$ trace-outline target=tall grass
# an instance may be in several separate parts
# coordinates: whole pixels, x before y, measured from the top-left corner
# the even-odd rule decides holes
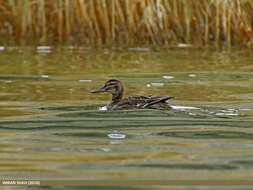
[[[167,45],[177,43],[188,43],[208,45],[225,45],[229,47],[233,45],[253,46],[253,0],[54,0],[50,1],[44,0],[0,0],[0,43],[30,44],[35,42],[43,44],[62,43],[69,44],[126,45],[136,44],[153,45]]]

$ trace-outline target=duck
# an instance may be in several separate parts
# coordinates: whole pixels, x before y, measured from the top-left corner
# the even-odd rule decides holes
[[[119,110],[140,109],[152,109],[165,110],[169,110],[173,108],[166,101],[175,97],[165,96],[151,96],[153,95],[146,96],[142,95],[132,96],[123,99],[123,94],[124,90],[122,82],[120,80],[112,79],[111,79],[106,82],[104,86],[98,89],[91,91],[91,93],[100,93],[105,92],[110,93],[112,94],[112,98],[110,102],[106,105],[106,110]]]

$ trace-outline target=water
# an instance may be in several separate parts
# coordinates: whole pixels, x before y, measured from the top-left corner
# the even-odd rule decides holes
[[[252,180],[253,176],[253,59],[253,53],[248,50],[217,51],[198,49],[185,49],[175,48],[158,50],[150,48],[132,48],[96,49],[84,47],[59,47],[42,46],[38,47],[5,47],[0,50],[0,148],[1,152],[0,163],[0,178],[9,179],[36,179],[43,180],[52,179],[83,180],[88,179],[158,179],[163,180],[184,179],[234,180],[247,179]],[[174,107],[169,111],[150,110],[106,111],[103,107],[111,99],[109,94],[91,94],[90,91],[102,86],[105,81],[112,78],[120,79],[125,84],[125,96],[140,94],[147,95],[167,95],[177,97],[168,102]]]

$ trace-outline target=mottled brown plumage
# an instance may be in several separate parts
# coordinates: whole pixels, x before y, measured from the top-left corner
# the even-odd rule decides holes
[[[166,110],[171,109],[171,105],[170,107],[166,102],[169,98],[170,99],[174,97],[164,96],[133,96],[123,99],[122,100],[123,94],[123,87],[122,83],[118,80],[113,79],[108,81],[107,81],[105,85],[99,89],[90,92],[95,93],[104,92],[108,92],[112,94],[112,99],[110,103],[106,106],[107,110],[112,110],[133,109],[155,109]]]

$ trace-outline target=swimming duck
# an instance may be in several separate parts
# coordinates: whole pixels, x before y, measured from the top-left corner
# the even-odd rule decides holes
[[[93,93],[108,92],[112,94],[112,99],[110,103],[106,105],[107,110],[113,110],[134,109],[154,109],[165,110],[172,109],[170,108],[172,107],[165,102],[169,99],[173,98],[175,97],[163,96],[131,96],[127,98],[123,99],[122,100],[123,94],[123,89],[124,89],[122,84],[120,80],[111,79],[106,82],[104,86],[96,90],[91,91],[91,93]]]

